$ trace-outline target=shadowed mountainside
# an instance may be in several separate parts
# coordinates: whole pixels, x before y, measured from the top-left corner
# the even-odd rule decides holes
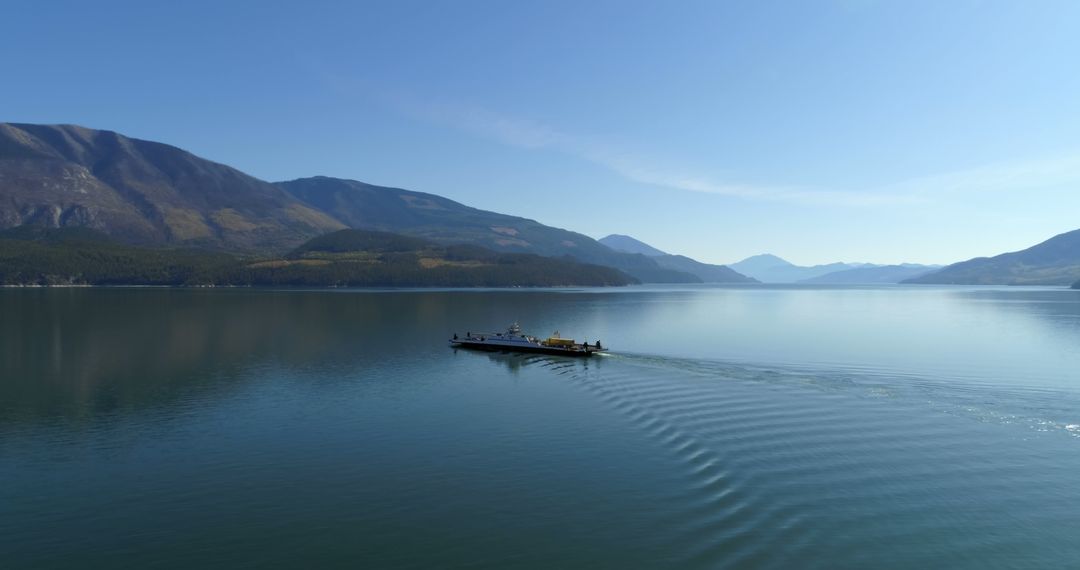
[[[699,277],[703,282],[714,283],[760,283],[757,279],[743,275],[724,265],[707,264],[682,255],[669,255],[652,257],[661,267],[673,270],[689,273]]]
[[[1080,279],[1080,229],[1059,235],[1027,249],[991,257],[976,258],[947,266],[941,270],[904,282],[919,284],[1039,285],[1068,285]]]
[[[648,256],[663,268],[689,273],[698,277],[704,282],[723,283],[757,283],[757,280],[739,273],[726,266],[703,263],[682,255],[669,254],[629,236],[617,234],[612,234],[597,241],[617,251],[640,254]]]
[[[569,256],[584,263],[603,265],[616,268],[644,282],[669,282],[678,283],[701,282],[700,278],[686,272],[664,267],[648,256],[618,252],[583,234],[544,225],[534,220],[477,209],[436,195],[323,176],[318,176],[277,183],[296,198],[325,212],[353,228],[385,231],[421,237],[441,244],[470,243],[497,251],[535,254],[554,257]]]
[[[617,234],[611,234],[597,240],[601,243],[617,251],[628,253],[638,253],[652,257],[668,255],[667,253],[632,237],[627,235]]]

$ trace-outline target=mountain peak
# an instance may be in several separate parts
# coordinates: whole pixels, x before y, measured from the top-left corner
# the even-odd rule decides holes
[[[813,278],[830,273],[840,271],[862,267],[873,267],[867,264],[832,263],[807,267],[795,265],[777,256],[770,254],[760,254],[730,265],[732,269],[766,283],[791,283]]]
[[[784,259],[769,253],[765,253],[752,256],[742,260],[734,264],[730,264],[730,266],[741,265],[752,265],[756,267],[768,267],[791,266],[795,265]]]
[[[630,236],[619,234],[612,234],[598,240],[599,242],[612,249],[620,252],[627,253],[642,254],[648,256],[653,256],[668,255],[664,252]]]

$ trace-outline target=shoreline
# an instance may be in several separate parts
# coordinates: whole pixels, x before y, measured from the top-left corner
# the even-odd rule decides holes
[[[1080,290],[1080,284],[1064,285],[972,284],[893,284],[889,283],[855,284],[741,283],[710,282],[706,283],[645,283],[614,285],[592,285],[582,284],[560,285],[453,286],[439,285],[294,285],[165,285],[139,284],[0,284],[0,289],[222,289],[285,290],[329,290],[344,289],[367,290],[461,290],[465,291],[500,290],[581,289],[623,289],[637,287],[669,287],[680,288],[700,286],[706,288],[720,287],[780,289],[794,288],[831,289],[897,288],[921,289],[928,288],[1042,289],[1047,290]]]
[[[409,290],[459,290],[546,289],[599,288],[625,288],[635,284],[619,285],[524,285],[502,286],[421,286],[417,285],[399,286],[383,285],[361,286],[336,286],[332,285],[318,286],[270,285],[158,285],[136,284],[114,284],[108,285],[90,284],[0,284],[0,289],[119,289],[123,288],[140,289],[283,289],[310,290],[349,289],[378,290],[396,289]]]

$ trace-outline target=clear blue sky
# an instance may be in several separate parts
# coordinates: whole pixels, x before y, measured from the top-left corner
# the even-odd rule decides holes
[[[666,250],[713,262],[729,262],[768,251],[795,261],[947,262],[1022,248],[1080,226],[1080,2],[1067,1],[607,2],[195,2],[54,2],[3,1],[0,40],[0,121],[74,123],[170,143],[270,181],[323,174],[436,193],[479,207],[528,217],[595,236],[625,232]]]

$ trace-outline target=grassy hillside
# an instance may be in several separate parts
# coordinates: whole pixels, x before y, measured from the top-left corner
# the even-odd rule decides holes
[[[500,253],[469,245],[443,246],[405,236],[356,230],[344,230],[311,240],[286,256],[278,258],[244,258],[222,253],[191,250],[145,248],[117,243],[99,232],[82,229],[41,230],[27,227],[0,232],[0,285],[157,285],[180,286],[393,286],[497,287],[510,286],[625,285],[636,281],[614,269],[528,254]]]
[[[941,270],[927,275],[906,281],[906,283],[933,284],[971,284],[1038,285],[1069,285],[1080,279],[1080,229],[1056,236],[1028,249],[987,258],[977,258],[948,266]]]
[[[0,232],[0,285],[178,285],[210,283],[236,266],[237,258],[228,254],[193,250],[145,248],[116,243],[102,233],[81,228],[50,230],[24,227]]]

